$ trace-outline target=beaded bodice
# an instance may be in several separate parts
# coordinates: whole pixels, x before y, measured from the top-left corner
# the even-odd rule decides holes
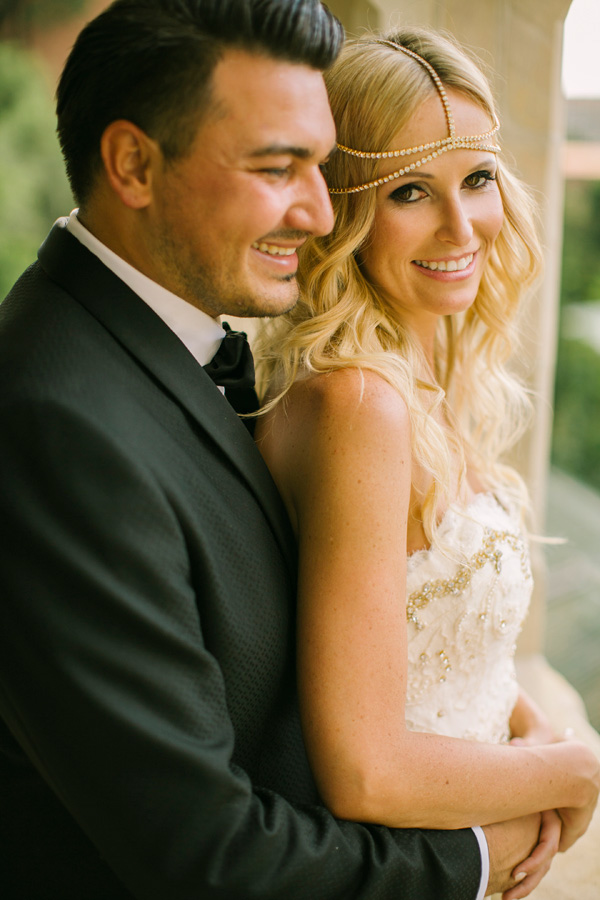
[[[491,494],[478,494],[465,510],[449,507],[438,529],[443,547],[450,547],[450,556],[437,548],[418,551],[409,556],[407,581],[408,669],[406,719],[409,729],[485,741],[499,742],[508,739],[508,721],[518,693],[514,664],[515,643],[529,604],[532,587],[528,550],[515,518]]]

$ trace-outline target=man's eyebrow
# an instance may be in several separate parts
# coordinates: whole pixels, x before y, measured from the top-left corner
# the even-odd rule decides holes
[[[305,147],[297,147],[292,145],[273,144],[250,151],[248,155],[251,158],[270,156],[290,155],[297,158],[306,159],[313,155],[311,151]]]
[[[300,147],[292,145],[272,144],[249,151],[248,157],[255,158],[269,156],[289,155],[301,159],[308,159],[314,156],[314,151],[306,147]],[[338,149],[335,143],[328,154],[331,155]]]

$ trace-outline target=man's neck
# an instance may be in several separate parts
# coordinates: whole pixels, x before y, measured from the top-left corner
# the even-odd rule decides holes
[[[118,252],[119,243],[113,240],[110,245],[90,230],[77,212],[72,214],[65,226],[78,240],[147,304],[179,338],[201,365],[205,365],[213,356],[225,333],[218,321],[167,289]]]

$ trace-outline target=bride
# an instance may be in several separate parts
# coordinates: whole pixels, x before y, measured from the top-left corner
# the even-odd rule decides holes
[[[332,235],[307,241],[301,264],[302,299],[294,311],[268,325],[258,340],[259,374],[269,391],[256,439],[287,506],[299,545],[298,660],[303,726],[310,759],[324,801],[337,816],[399,827],[459,828],[496,822],[545,810],[545,836],[567,850],[587,829],[597,798],[599,778],[597,758],[580,742],[559,740],[540,710],[517,685],[513,660],[516,639],[527,609],[532,585],[525,525],[528,494],[518,474],[501,461],[527,425],[528,398],[509,366],[521,300],[537,273],[539,254],[530,195],[503,163],[492,94],[480,69],[453,42],[433,32],[405,28],[384,39],[369,35],[348,45],[326,78],[340,143],[325,169],[337,219]],[[506,897],[525,897],[534,884],[535,857],[527,859],[513,873],[522,880]]]

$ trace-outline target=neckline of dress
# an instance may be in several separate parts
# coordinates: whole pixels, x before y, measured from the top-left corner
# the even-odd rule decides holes
[[[469,512],[475,507],[485,504],[493,505],[496,509],[500,509],[508,515],[508,511],[495,494],[490,491],[480,491],[473,494],[472,498],[464,505],[460,505],[457,500],[449,504],[443,514],[438,525],[438,533],[442,534],[442,532],[447,531],[449,526],[449,521],[451,517],[459,517],[465,519],[469,518]],[[431,546],[416,549],[407,554],[407,560],[416,560],[420,555],[425,556],[430,553],[436,551],[436,548]]]

